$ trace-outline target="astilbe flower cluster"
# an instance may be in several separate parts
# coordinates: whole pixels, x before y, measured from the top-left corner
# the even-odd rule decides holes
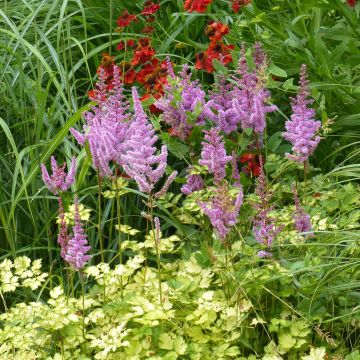
[[[204,182],[202,178],[199,174],[192,174],[192,167],[189,167],[187,170],[186,182],[181,188],[181,192],[186,195],[189,195],[195,191],[198,191],[204,188]]]
[[[132,91],[134,106],[134,115],[129,128],[129,137],[127,141],[127,153],[123,156],[125,163],[123,167],[127,175],[136,181],[140,191],[150,194],[158,180],[164,175],[167,163],[167,150],[166,146],[162,146],[160,155],[155,155],[157,149],[155,145],[158,139],[152,125],[149,121],[142,107],[136,88],[134,87]]]
[[[69,129],[80,145],[84,145],[88,142],[92,157],[93,164],[101,176],[114,176],[110,167],[110,162],[113,161],[121,165],[123,164],[123,155],[126,150],[127,133],[129,125],[128,121],[129,117],[128,111],[128,104],[123,93],[123,88],[121,83],[119,70],[117,66],[114,66],[114,70],[113,89],[108,92],[106,89],[105,78],[105,74],[101,70],[95,98],[97,105],[93,107],[91,111],[86,112],[84,116],[86,123],[83,128],[84,133],[81,133],[74,129]]]
[[[273,206],[270,205],[271,195],[267,188],[267,183],[265,174],[263,166],[263,161],[261,156],[260,161],[260,172],[257,183],[255,191],[256,195],[260,198],[260,203],[253,204],[253,207],[258,211],[253,221],[253,230],[255,238],[257,242],[266,246],[267,248],[271,248],[273,242],[276,237],[282,229],[281,227],[276,227],[275,218],[269,214],[273,210]]]
[[[306,213],[302,206],[301,206],[297,191],[296,186],[293,186],[292,188],[294,196],[295,210],[294,214],[295,228],[299,233],[309,233],[310,236],[314,236],[313,232],[312,231],[312,226],[311,222],[310,215]]]
[[[202,210],[208,217],[217,235],[221,241],[224,241],[226,237],[236,223],[240,208],[242,204],[243,198],[243,192],[240,186],[238,194],[234,199],[229,193],[228,186],[224,183],[216,188],[214,197],[206,202],[199,201],[197,202],[199,206]]]
[[[255,68],[252,72],[248,67],[245,56],[245,45],[242,46],[242,55],[239,61],[237,73],[240,77],[235,77],[236,85],[232,92],[234,109],[237,111],[239,121],[243,129],[249,128],[253,129],[255,133],[260,134],[264,132],[266,125],[266,114],[274,111],[278,108],[273,105],[266,105],[270,97],[270,93],[265,87],[264,74],[266,66],[266,56],[262,51],[259,44],[255,44],[254,58]]]
[[[165,95],[155,102],[155,106],[162,111],[162,119],[170,128],[170,133],[184,140],[189,136],[194,124],[203,124],[204,118],[200,112],[194,122],[189,121],[189,114],[201,109],[205,102],[205,93],[202,89],[198,80],[191,81],[191,72],[189,70],[187,65],[184,65],[182,70],[177,77],[175,75],[172,66],[168,59],[168,72],[170,76],[170,83],[165,86]]]
[[[199,161],[199,164],[207,167],[209,173],[213,174],[215,184],[218,184],[226,175],[226,164],[232,160],[232,156],[227,156],[223,139],[218,128],[211,128],[213,129],[203,131],[205,135],[205,141],[202,142],[202,146],[201,157]]]
[[[92,257],[86,253],[92,248],[88,244],[87,237],[82,226],[79,212],[78,199],[76,195],[75,200],[75,211],[73,232],[73,236],[69,240],[66,247],[66,251],[65,260],[76,270],[81,270],[89,259]]]
[[[239,119],[237,111],[233,108],[233,93],[232,95],[233,84],[227,83],[225,78],[223,77],[219,79],[219,83],[215,86],[214,90],[210,93],[209,100],[204,106],[203,113],[206,118],[214,123],[220,130],[226,134],[230,133],[237,130]]]
[[[315,114],[315,110],[308,106],[313,103],[313,100],[308,98],[310,96],[309,83],[307,79],[306,65],[302,65],[299,85],[300,85],[299,91],[296,97],[291,99],[292,103],[292,109],[293,113],[291,116],[291,120],[287,121],[285,125],[287,131],[283,133],[283,137],[292,144],[292,149],[295,154],[285,154],[290,159],[300,163],[307,161],[310,155],[312,155],[320,141],[320,136],[316,135],[321,126],[321,122],[314,120]]]
[[[68,173],[65,172],[66,162],[62,166],[58,166],[56,160],[53,155],[51,158],[51,163],[52,175],[50,176],[44,164],[41,164],[42,178],[45,184],[49,191],[56,195],[60,193],[68,190],[75,180],[76,168],[76,158],[72,157],[70,168]]]

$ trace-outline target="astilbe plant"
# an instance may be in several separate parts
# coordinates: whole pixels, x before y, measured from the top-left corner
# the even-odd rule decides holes
[[[276,226],[276,219],[269,214],[273,210],[273,206],[269,204],[271,199],[272,194],[268,191],[266,176],[264,171],[263,160],[260,156],[260,173],[258,178],[256,187],[255,192],[261,202],[252,205],[257,211],[257,212],[253,221],[253,231],[256,241],[261,244],[266,246],[269,249],[271,249],[273,242],[276,237],[280,232],[282,228]],[[257,254],[261,257],[271,255],[271,253],[263,250]]]
[[[221,77],[218,83],[210,94],[210,99],[204,106],[203,112],[207,119],[208,119],[214,123],[216,127],[217,127],[226,134],[230,133],[237,130],[238,125],[239,121],[239,116],[233,105],[233,96],[232,92],[233,88],[233,83],[227,83],[225,78]]]
[[[86,123],[83,134],[72,128],[71,132],[80,145],[84,145],[88,142],[91,153],[93,165],[99,172],[101,176],[114,176],[110,167],[110,162],[113,161],[121,165],[123,164],[123,155],[126,151],[127,137],[129,124],[128,123],[130,114],[127,112],[128,108],[128,104],[123,93],[123,89],[120,78],[119,68],[114,65],[114,71],[113,88],[108,91],[105,81],[106,76],[103,70],[100,70],[99,79],[97,86],[97,90],[95,93],[95,100],[98,106],[94,106],[91,111],[86,112],[84,116]]]
[[[78,197],[75,195],[75,211],[74,222],[73,233],[72,237],[68,241],[66,247],[66,251],[65,260],[76,270],[81,270],[89,259],[92,257],[86,253],[92,248],[88,244],[87,237],[82,226],[79,211]]]
[[[295,184],[292,188],[294,196],[295,210],[294,215],[295,229],[300,233],[309,233],[309,236],[314,236],[313,232],[312,231],[312,226],[311,222],[310,215],[306,213],[303,207],[301,206],[297,191]]]
[[[217,235],[222,242],[224,242],[228,234],[236,223],[240,208],[242,204],[243,198],[243,192],[240,186],[237,196],[235,198],[229,194],[228,184],[224,183],[219,186],[215,189],[215,194],[209,201],[205,202],[199,201],[197,202],[201,209],[208,217]]]
[[[150,194],[156,184],[164,174],[167,166],[167,149],[165,145],[162,146],[160,154],[156,155],[157,149],[155,145],[158,139],[154,129],[143,109],[135,86],[132,90],[134,105],[134,115],[129,128],[129,138],[127,142],[127,151],[123,158],[125,163],[123,167],[127,175],[136,181],[140,191]],[[166,182],[164,187],[168,188],[170,183]],[[174,176],[172,175],[172,181]]]
[[[220,130],[217,128],[213,128],[209,130],[204,130],[205,137],[205,141],[202,142],[202,146],[201,157],[199,161],[199,164],[207,167],[208,171],[214,176],[215,183],[219,183],[226,175],[226,171],[225,167],[228,162],[232,161],[232,157],[227,155],[226,152],[225,147],[222,136],[220,134]]]
[[[71,165],[67,174],[65,171],[66,163],[59,167],[54,156],[52,156],[51,161],[52,175],[50,176],[44,164],[41,164],[42,178],[45,184],[49,191],[56,195],[60,193],[68,190],[75,180],[76,168],[76,159],[74,156],[71,161]]]
[[[167,61],[168,66],[169,80],[168,79],[169,84],[164,87],[165,92],[164,96],[155,102],[155,106],[162,111],[162,119],[170,128],[172,135],[176,136],[183,140],[184,140],[189,136],[192,129],[195,124],[203,124],[204,120],[201,109],[205,102],[205,93],[202,89],[199,80],[191,81],[191,72],[188,71],[188,66],[184,65],[182,70],[178,76],[175,76],[170,60]],[[195,113],[195,118],[192,122],[189,117],[191,113]]]
[[[309,83],[307,76],[306,65],[302,65],[300,77],[299,90],[296,98],[291,98],[293,114],[291,116],[291,120],[288,120],[285,125],[287,131],[283,133],[283,137],[292,144],[292,149],[295,154],[285,154],[290,159],[300,163],[306,162],[311,155],[312,155],[320,141],[320,136],[316,135],[321,126],[321,122],[314,120],[315,114],[315,110],[308,106],[313,103],[313,99],[309,99],[310,94]]]
[[[181,192],[186,195],[189,195],[195,191],[201,190],[204,186],[204,182],[202,178],[199,174],[192,174],[192,171],[193,167],[189,167],[187,170],[188,173],[186,177],[186,182],[181,188]]]
[[[238,64],[238,68],[237,72],[239,76],[234,77],[236,84],[232,92],[233,102],[233,106],[237,113],[242,129],[250,128],[254,130],[255,133],[260,134],[264,132],[266,125],[266,114],[274,111],[278,108],[274,105],[266,105],[270,97],[270,93],[265,86],[264,75],[267,64],[266,57],[259,45],[256,45],[254,53],[254,57],[255,69],[251,72],[247,64],[245,54],[245,47],[243,44],[241,57]]]

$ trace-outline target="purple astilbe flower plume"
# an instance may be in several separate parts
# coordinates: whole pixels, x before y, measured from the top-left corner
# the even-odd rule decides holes
[[[274,111],[278,108],[273,105],[266,105],[266,104],[270,97],[270,92],[265,88],[265,84],[262,75],[266,63],[265,56],[263,59],[260,55],[260,49],[258,44],[255,53],[256,57],[254,60],[256,67],[255,71],[250,71],[246,62],[245,53],[245,47],[243,44],[242,49],[242,55],[239,61],[237,74],[241,77],[235,77],[236,85],[231,93],[233,100],[233,107],[237,114],[243,129],[250,128],[254,130],[257,134],[262,134],[266,126],[266,114]]]
[[[273,208],[270,204],[271,194],[267,188],[267,184],[266,177],[264,171],[263,164],[263,160],[260,155],[260,172],[257,183],[255,191],[260,200],[260,204],[254,204],[253,207],[258,211],[253,221],[253,229],[255,240],[259,243],[265,245],[269,248],[271,248],[273,241],[283,228],[281,227],[276,227],[275,222],[275,217],[270,216],[270,212]]]
[[[315,114],[315,110],[308,106],[313,103],[313,100],[307,98],[310,96],[309,83],[307,79],[306,65],[302,65],[300,77],[300,87],[296,98],[291,98],[293,114],[291,116],[291,120],[287,121],[285,125],[287,131],[283,133],[283,138],[291,143],[294,154],[285,154],[290,159],[300,163],[308,160],[309,156],[313,154],[320,140],[320,136],[316,135],[321,126],[321,122],[314,120]]]
[[[198,191],[204,188],[204,182],[201,176],[197,174],[191,174],[192,168],[193,167],[189,167],[187,170],[188,174],[186,177],[186,182],[180,189],[183,194],[188,195],[189,195],[195,191]]]
[[[219,183],[226,175],[226,163],[231,161],[232,157],[226,155],[225,147],[222,136],[218,133],[221,131],[217,128],[211,128],[213,129],[203,131],[205,135],[205,139],[202,143],[201,159],[199,160],[199,164],[207,167],[209,172],[214,175],[215,183]]]
[[[123,87],[120,78],[119,68],[114,65],[114,70],[113,89],[107,93],[105,83],[105,75],[104,70],[100,71],[99,80],[97,84],[96,98],[97,106],[92,107],[92,111],[88,111],[84,115],[87,124],[83,126],[84,134],[83,134],[72,128],[71,132],[80,145],[84,145],[88,141],[94,167],[99,170],[100,176],[113,176],[109,163],[114,161],[121,165],[123,164],[122,156],[126,150],[127,131],[129,126],[128,121],[130,115],[127,112],[129,106],[123,94]]]
[[[135,180],[141,192],[149,193],[153,190],[154,186],[163,175],[164,175],[167,163],[167,150],[166,146],[162,146],[160,155],[155,155],[157,149],[155,145],[158,139],[152,125],[149,121],[147,116],[144,111],[135,87],[132,87],[132,93],[134,104],[134,115],[129,128],[129,138],[127,142],[127,151],[123,158],[125,163],[123,167],[128,176]]]
[[[301,206],[297,191],[296,186],[293,186],[292,188],[294,196],[295,210],[294,214],[295,228],[299,233],[310,233],[309,235],[310,237],[314,236],[313,232],[312,231],[312,226],[310,218],[310,215],[306,213],[302,206]]]
[[[78,199],[76,195],[75,200],[75,213],[74,220],[73,235],[68,242],[66,250],[65,260],[76,270],[80,270],[84,267],[85,263],[89,260],[91,256],[86,253],[92,248],[88,244],[87,237],[82,226],[79,212]]]
[[[161,228],[160,230],[160,221],[158,217],[156,217],[154,218],[155,230],[155,240],[158,245],[160,241]]]
[[[65,261],[67,250],[67,246],[69,237],[67,224],[65,220],[65,215],[62,200],[60,196],[58,199],[59,207],[59,211],[60,227],[57,239],[57,242],[60,247],[61,251],[61,256]]]
[[[169,84],[164,87],[165,93],[163,97],[156,101],[154,105],[159,109],[163,111],[162,120],[171,127],[172,134],[184,140],[189,136],[194,124],[204,124],[204,116],[200,113],[198,115],[198,106],[202,107],[205,103],[205,93],[202,89],[199,80],[191,81],[191,72],[188,74],[188,66],[185,64],[179,75],[175,76],[173,68],[170,61],[167,61],[168,71],[170,75]],[[190,121],[189,113],[193,113],[196,112],[196,117],[195,121]]]
[[[44,164],[41,164],[42,178],[45,184],[49,191],[56,195],[60,193],[69,189],[71,185],[75,182],[76,166],[76,158],[72,156],[70,168],[67,175],[65,171],[66,163],[59,167],[54,156],[52,156],[51,161],[52,175],[50,176]]]
[[[236,131],[240,120],[238,114],[233,105],[233,98],[232,94],[233,84],[227,83],[225,77],[219,79],[219,83],[215,86],[214,91],[211,92],[209,101],[204,105],[203,114],[205,117],[211,121],[226,134]]]
[[[254,63],[257,69],[261,69],[261,68],[266,66],[267,64],[267,59],[266,55],[263,50],[260,43],[258,42],[257,41],[254,45],[254,50],[253,57]]]
[[[238,194],[235,199],[229,194],[228,188],[226,184],[222,184],[221,186],[217,187],[215,195],[212,199],[207,202],[203,202],[199,201],[197,202],[199,206],[208,217],[213,227],[215,232],[222,242],[226,237],[232,228],[236,223],[240,208],[242,204],[243,198],[243,192],[240,186]]]
[[[165,195],[165,194],[169,188],[172,183],[175,179],[178,173],[177,171],[173,171],[168,177],[165,182],[162,188],[156,193],[155,194],[155,198],[159,198]]]

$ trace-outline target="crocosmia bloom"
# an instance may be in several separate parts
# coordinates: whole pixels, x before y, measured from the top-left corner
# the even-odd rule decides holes
[[[72,159],[70,168],[68,174],[65,172],[66,162],[62,166],[58,166],[56,160],[52,155],[51,160],[52,175],[50,176],[44,164],[41,164],[42,178],[45,184],[49,191],[56,195],[64,191],[68,190],[75,180],[76,166],[76,159],[74,156]]]
[[[136,16],[137,15],[128,14],[130,13],[126,10],[125,9],[123,13],[117,20],[117,25],[121,28],[123,28],[129,26],[131,22],[136,21],[137,21]]]
[[[346,0],[348,5],[352,7],[355,7],[356,3],[356,0]]]
[[[211,4],[212,0],[185,0],[184,7],[185,10],[189,12],[193,12],[194,11],[202,13],[206,11],[207,7]]]

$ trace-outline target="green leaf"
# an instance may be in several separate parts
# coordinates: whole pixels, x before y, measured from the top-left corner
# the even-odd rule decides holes
[[[269,67],[269,72],[274,75],[278,77],[286,78],[287,76],[287,75],[286,71],[277,66],[273,64],[272,63]]]

